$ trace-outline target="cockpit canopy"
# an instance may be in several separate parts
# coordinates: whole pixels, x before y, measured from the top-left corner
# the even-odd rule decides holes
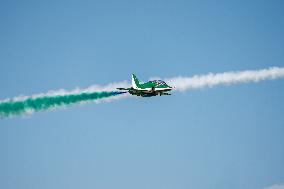
[[[153,83],[157,85],[157,86],[162,85],[166,85],[166,83],[164,81],[160,80],[152,80],[154,81],[150,81]]]

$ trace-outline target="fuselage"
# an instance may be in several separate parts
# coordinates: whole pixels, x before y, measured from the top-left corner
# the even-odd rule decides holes
[[[155,80],[140,84],[138,79],[137,78],[133,73],[132,75],[132,89],[128,91],[130,92],[128,93],[139,96],[148,96],[165,95],[169,95],[167,92],[171,91],[173,89],[163,81],[161,80]]]
[[[157,80],[149,81],[145,83],[140,83],[136,76],[133,73],[132,76],[132,87],[128,88],[116,88],[120,90],[125,90],[129,92],[129,93],[133,95],[145,97],[149,97],[158,95],[162,96],[163,95],[172,95],[168,93],[168,92],[172,90],[172,87],[168,85],[163,81],[161,80]]]

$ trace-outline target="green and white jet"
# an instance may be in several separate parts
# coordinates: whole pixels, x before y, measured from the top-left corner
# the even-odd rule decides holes
[[[160,95],[160,96],[165,95],[172,95],[168,93],[166,93],[172,90],[172,88],[163,81],[161,80],[157,80],[149,81],[145,83],[141,84],[140,83],[136,76],[133,73],[132,75],[132,87],[128,88],[116,88],[119,90],[123,90],[127,91],[132,95],[134,95],[144,97],[148,97]]]

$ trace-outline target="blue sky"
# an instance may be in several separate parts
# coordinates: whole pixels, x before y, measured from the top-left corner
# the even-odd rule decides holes
[[[284,80],[280,80],[208,89],[175,93],[171,96],[151,98],[132,98],[101,104],[91,104],[53,111],[37,113],[28,118],[0,119],[0,188],[10,189],[19,188],[25,189],[36,188],[96,188],[107,189],[114,188],[133,189],[157,188],[170,189],[177,188],[259,189],[276,184],[284,184],[284,115]],[[104,85],[114,81],[130,80],[131,73],[136,73],[140,80],[146,80],[152,76],[169,77],[182,75],[187,76],[217,72],[266,68],[272,66],[284,67],[284,2],[280,0],[264,1],[249,0],[231,1],[219,0],[187,1],[14,1],[0,1],[0,99],[17,96],[21,94],[29,95],[63,88],[69,90],[78,87],[84,88],[94,84]]]

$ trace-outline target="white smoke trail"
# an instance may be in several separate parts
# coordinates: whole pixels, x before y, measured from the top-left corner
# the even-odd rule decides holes
[[[204,75],[196,75],[192,77],[180,77],[182,76],[171,78],[165,79],[165,82],[174,87],[174,90],[181,91],[201,89],[204,88],[209,87],[209,88],[220,85],[231,85],[235,84],[253,82],[257,82],[265,80],[271,80],[279,78],[284,77],[284,68],[278,67],[270,67],[272,68],[257,70],[252,70],[232,72],[217,73],[215,74],[211,73]]]

